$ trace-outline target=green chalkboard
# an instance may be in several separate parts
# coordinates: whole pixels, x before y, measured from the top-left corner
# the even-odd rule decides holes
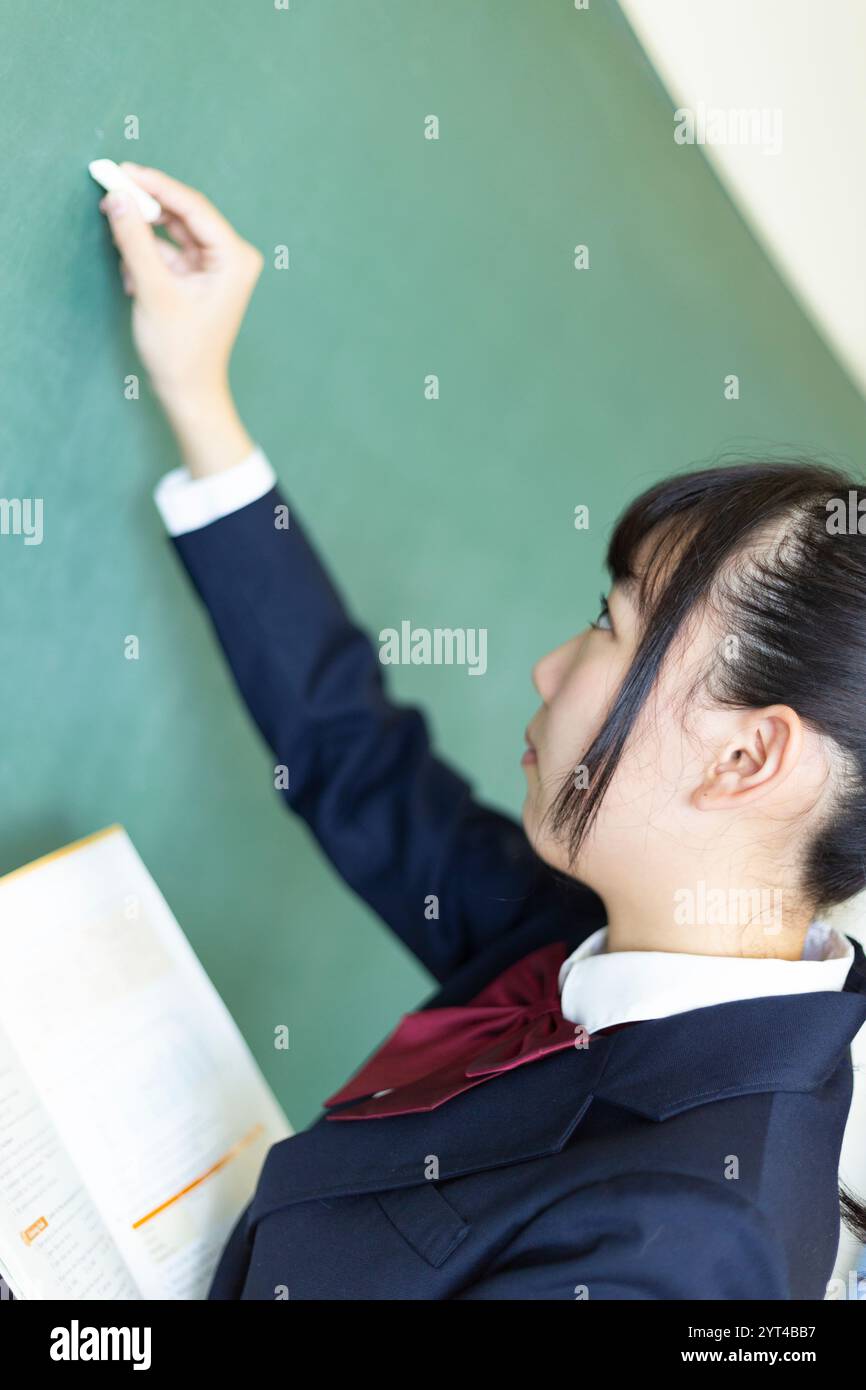
[[[241,707],[150,499],[154,484],[178,459],[149,391],[125,400],[124,378],[137,369],[114,255],[86,164],[99,155],[157,165],[204,189],[268,259],[236,351],[233,378],[241,413],[327,556],[356,614],[375,632],[401,623],[488,629],[488,671],[478,680],[459,667],[396,667],[395,694],[427,707],[439,746],[500,807],[520,807],[522,730],[536,705],[528,674],[533,659],[593,616],[607,530],[626,499],[658,476],[722,449],[788,445],[854,460],[864,434],[864,404],[747,230],[697,148],[674,145],[672,105],[615,5],[598,0],[580,12],[567,0],[294,0],[282,11],[269,0],[41,0],[37,6],[1,0],[0,125],[4,134],[0,364],[1,497],[43,499],[42,544],[2,534],[2,869],[117,820],[127,827],[296,1125],[301,1125],[433,983],[332,874],[305,830],[288,818],[272,788],[272,762]],[[272,1050],[278,1023],[290,1027],[290,1052]],[[574,506],[590,506],[590,530],[574,530]],[[739,374],[740,400],[724,399],[725,374]],[[139,636],[140,660],[125,660],[124,638]],[[424,379],[439,375],[440,399],[425,400]],[[589,269],[574,269],[575,245],[589,247]],[[290,248],[289,270],[273,267],[278,245]],[[438,117],[439,139],[424,138],[428,116]]]

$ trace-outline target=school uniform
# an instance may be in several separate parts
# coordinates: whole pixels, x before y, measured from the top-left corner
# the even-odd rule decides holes
[[[822,1299],[839,1240],[838,1161],[852,1093],[851,1041],[866,1019],[866,962],[860,945],[821,920],[812,924],[800,962],[651,952],[607,952],[604,907],[592,890],[551,871],[536,857],[518,823],[477,801],[467,781],[432,751],[423,715],[388,700],[376,649],[351,619],[292,508],[286,529],[283,497],[267,460],[258,448],[247,460],[215,478],[193,480],[177,469],[157,487],[156,502],[215,628],[235,681],[274,758],[290,770],[285,800],[305,821],[338,872],[429,970],[439,987],[332,1098],[310,1128],[270,1148],[252,1201],[236,1224],[209,1290],[212,1299]]]

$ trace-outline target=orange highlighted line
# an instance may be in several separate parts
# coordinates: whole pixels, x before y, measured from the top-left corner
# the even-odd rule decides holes
[[[144,1216],[131,1224],[133,1230],[137,1229],[201,1184],[227,1164],[240,1150],[246,1146],[263,1131],[264,1125],[258,1123],[205,1172]]]
[[[25,1244],[30,1245],[42,1232],[48,1228],[48,1219],[41,1215],[32,1225],[20,1232],[21,1237]]]

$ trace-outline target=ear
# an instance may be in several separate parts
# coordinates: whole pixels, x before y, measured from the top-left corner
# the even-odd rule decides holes
[[[701,810],[737,809],[778,789],[799,763],[804,739],[802,722],[794,710],[786,705],[774,705],[760,710],[735,712],[737,726],[732,737],[706,771],[701,783],[692,795],[691,804]]]

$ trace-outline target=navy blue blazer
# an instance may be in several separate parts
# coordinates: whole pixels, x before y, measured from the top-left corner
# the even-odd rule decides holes
[[[851,1040],[866,1019],[866,961],[857,942],[845,990],[726,1003],[630,1026],[499,1075],[426,1113],[338,1124],[320,1116],[309,1129],[271,1147],[255,1193],[222,1254],[208,1297],[221,1300],[526,1299],[823,1299],[839,1238],[838,1159],[852,1092]],[[464,1003],[510,964],[545,943],[561,940],[571,949],[605,922],[603,904],[589,888],[554,874],[535,856],[519,824],[478,802],[466,781],[432,752],[423,715],[386,698],[377,651],[350,618],[293,511],[288,531],[274,525],[277,489],[260,500],[174,543],[211,616],[239,689],[277,762],[289,767],[288,803],[302,816],[341,876],[378,913],[439,982],[427,1009]],[[424,918],[429,894],[439,895],[439,920]],[[383,1038],[398,1020],[382,1018]]]

